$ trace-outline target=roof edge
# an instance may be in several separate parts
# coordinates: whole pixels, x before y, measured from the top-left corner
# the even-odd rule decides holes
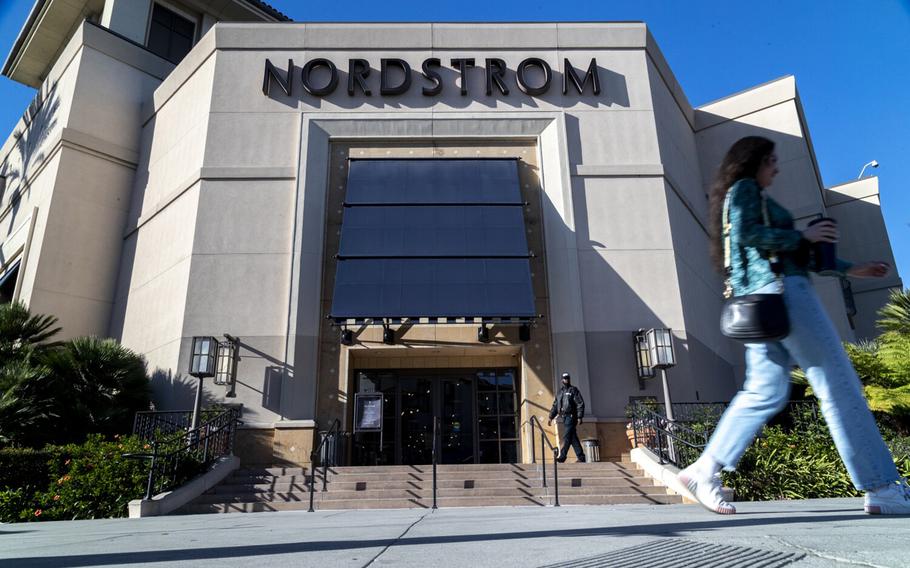
[[[293,19],[278,10],[269,4],[261,0],[240,0],[264,12],[280,21],[290,22],[294,21]]]
[[[46,5],[48,0],[36,0],[33,6],[10,51],[7,56],[2,68],[1,74],[11,79],[12,68],[15,60],[17,60],[29,33],[33,28],[35,22]]]
[[[695,107],[695,110],[703,110],[709,107],[727,100],[741,96],[788,79],[793,79],[795,83],[795,75],[791,74],[787,74],[741,90]]]

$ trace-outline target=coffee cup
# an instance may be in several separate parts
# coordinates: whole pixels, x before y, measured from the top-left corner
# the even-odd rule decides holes
[[[813,268],[820,276],[836,276],[840,274],[837,271],[837,258],[836,243],[828,242],[816,242],[812,244],[813,262]],[[820,217],[810,222],[809,226],[826,221],[837,223],[835,219],[824,217]]]

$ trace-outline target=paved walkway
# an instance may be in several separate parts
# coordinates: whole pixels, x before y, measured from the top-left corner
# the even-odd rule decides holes
[[[574,568],[671,566],[680,568],[710,557],[714,562],[698,566],[753,566],[776,567],[861,566],[910,567],[910,517],[872,517],[861,513],[861,499],[736,504],[740,513],[730,517],[717,516],[693,505],[566,506],[559,508],[475,508],[420,510],[290,512],[175,516],[133,520],[125,519],[0,525],[0,567],[132,566],[303,567],[505,567],[509,566]]]

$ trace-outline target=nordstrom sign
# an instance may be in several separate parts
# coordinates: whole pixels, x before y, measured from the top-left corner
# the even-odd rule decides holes
[[[405,60],[397,58],[382,58],[378,75],[378,93],[382,96],[402,95],[414,88],[420,88],[422,95],[429,97],[441,95],[444,87],[443,72],[458,73],[461,96],[467,96],[472,88],[468,80],[469,69],[479,66],[474,58],[454,58],[449,61],[450,67],[445,67],[440,59],[435,57],[423,60],[419,73],[413,70]],[[270,59],[266,59],[262,89],[265,96],[269,96],[274,85],[289,97],[294,95],[295,78],[299,76],[303,89],[311,95],[319,97],[329,96],[339,88],[340,76],[338,67],[329,59],[315,58],[307,61],[302,68],[295,68],[293,60],[289,58],[286,71],[275,66]],[[542,96],[552,88],[553,71],[548,63],[541,58],[531,57],[521,61],[515,69],[515,79],[518,89],[530,96]],[[563,59],[561,94],[567,95],[571,90],[583,95],[589,83],[594,96],[602,93],[596,60],[592,58],[585,71],[578,71],[567,58]],[[347,94],[372,96],[376,87],[376,75],[366,59],[352,58],[347,61]],[[482,65],[485,78],[485,94],[490,96],[497,92],[505,97],[511,93],[505,60],[498,58],[486,58]]]

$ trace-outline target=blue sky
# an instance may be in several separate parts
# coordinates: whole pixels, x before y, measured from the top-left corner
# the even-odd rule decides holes
[[[271,0],[271,4],[294,19],[304,21],[646,21],[691,103],[696,106],[784,75],[795,74],[824,183],[831,186],[856,178],[865,163],[875,158],[882,165],[874,172],[879,176],[885,218],[899,269],[905,280],[910,281],[910,89],[910,0],[877,0],[870,2],[819,0],[744,2],[717,0],[541,1],[485,1],[431,2],[350,0],[321,3],[292,0]],[[33,95],[32,90],[0,77],[0,138],[6,138]],[[32,0],[3,0],[0,6],[0,50],[5,58],[32,4]]]

